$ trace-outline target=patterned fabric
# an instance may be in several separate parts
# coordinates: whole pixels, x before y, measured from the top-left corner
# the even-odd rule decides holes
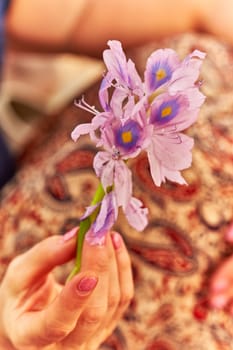
[[[233,319],[227,313],[210,309],[208,305],[208,285],[210,276],[224,258],[233,252],[232,248],[224,242],[224,235],[233,219],[233,105],[232,101],[233,85],[233,57],[227,48],[210,37],[186,34],[134,50],[130,55],[139,67],[143,67],[150,52],[159,47],[172,47],[183,57],[196,48],[208,53],[200,76],[203,81],[202,91],[208,96],[206,102],[201,111],[198,122],[187,132],[195,138],[194,158],[192,167],[183,173],[189,186],[184,186],[168,183],[160,188],[154,186],[151,179],[146,158],[142,157],[131,162],[134,173],[134,192],[150,210],[150,222],[148,227],[142,234],[131,229],[123,217],[119,218],[116,229],[121,232],[128,246],[132,259],[136,292],[133,302],[113,335],[102,345],[101,349],[126,350],[178,350],[182,349],[195,350],[233,350]],[[89,120],[90,115],[72,106],[67,107],[56,119],[56,123],[49,130],[44,126],[41,132],[22,161],[21,169],[13,182],[6,187],[2,193],[0,216],[1,238],[0,243],[0,276],[2,277],[9,262],[16,255],[23,252],[45,237],[58,233],[62,234],[79,223],[79,217],[84,213],[84,207],[90,204],[97,181],[92,169],[92,162],[95,151],[88,138],[83,138],[78,145],[70,141],[70,132],[77,123]],[[88,102],[97,106],[97,97],[98,85],[90,89],[85,95]],[[56,271],[58,279],[63,281],[72,267],[70,263]]]

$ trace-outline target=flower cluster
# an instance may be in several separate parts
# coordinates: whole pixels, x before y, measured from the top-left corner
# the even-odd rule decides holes
[[[148,209],[143,207],[142,202],[133,196],[132,172],[127,166],[127,160],[138,156],[141,151],[147,152],[152,177],[156,186],[160,186],[167,179],[182,184],[186,183],[180,172],[191,165],[192,155],[193,139],[181,132],[194,123],[205,97],[199,90],[198,78],[201,65],[205,56],[203,52],[196,50],[181,61],[175,51],[171,49],[159,49],[152,53],[147,61],[143,81],[140,77],[132,60],[127,60],[119,41],[108,41],[109,48],[104,51],[103,56],[107,71],[102,81],[99,92],[99,98],[103,111],[98,111],[83,100],[76,104],[82,108],[87,110],[94,115],[91,123],[78,125],[72,132],[73,141],[77,141],[81,135],[88,134],[92,140],[100,149],[94,159],[94,169],[96,174],[100,179],[102,190],[100,200],[88,207],[83,219],[93,217],[86,237],[94,244],[100,244],[105,234],[113,225],[117,218],[119,206],[122,208],[130,225],[141,232],[147,224]]]

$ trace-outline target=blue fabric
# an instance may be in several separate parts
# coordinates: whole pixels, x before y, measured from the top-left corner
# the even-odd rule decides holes
[[[3,135],[0,132],[0,188],[4,186],[14,175],[16,170],[16,161],[14,157],[7,146]]]
[[[7,145],[7,143],[0,129],[0,188],[14,175],[16,168],[16,164],[14,156],[11,153]],[[4,21],[5,14],[9,5],[10,1],[11,0],[0,0],[0,84],[1,82],[1,76],[4,57],[5,36]],[[1,86],[0,88],[0,93],[1,91]]]
[[[10,1],[11,0],[0,0],[0,70],[1,70],[3,62],[4,52],[5,38],[4,21],[5,14],[9,5]]]

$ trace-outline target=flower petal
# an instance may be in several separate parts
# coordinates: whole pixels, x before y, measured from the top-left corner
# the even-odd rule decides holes
[[[86,236],[86,238],[90,244],[96,245],[97,244],[101,244],[107,232],[111,229],[115,222],[117,218],[118,214],[118,208],[114,192],[109,192],[111,193],[106,194],[102,201],[99,213],[91,228],[88,232]]]
[[[175,134],[159,136],[158,135],[154,136],[152,143],[154,143],[154,151],[155,149],[154,156],[159,159],[162,165],[169,169],[174,170],[180,170],[185,169],[191,165],[192,159],[192,155],[190,151],[192,148],[194,143],[193,139],[183,134],[179,133],[180,134]]]
[[[148,149],[148,156],[150,167],[151,173],[154,183],[159,187],[163,181],[164,182],[166,178],[170,179],[179,183],[185,183],[183,179],[179,174],[179,171],[187,168],[191,165],[192,159],[192,155],[191,150],[193,146],[193,139],[185,135],[181,134],[177,134],[177,136],[169,137],[155,135]]]
[[[179,67],[175,71],[172,78],[172,83],[170,87],[169,86],[169,91],[170,93],[174,93],[178,91],[183,91],[191,87],[193,87],[198,78],[200,73],[200,69],[203,62],[202,62],[206,54],[200,51],[196,50],[195,51],[185,58]]]
[[[189,101],[186,95],[184,94],[169,95],[168,93],[164,93],[157,97],[153,102],[151,106],[151,111],[150,122],[156,126],[164,127],[164,125],[172,124],[177,122],[179,117],[185,115],[183,118],[188,118],[187,111],[189,107]]]
[[[118,84],[127,89],[128,91],[131,90],[139,96],[142,96],[143,92],[141,79],[138,73],[132,60],[127,60],[121,44],[118,40],[113,40],[108,42],[108,46],[109,44],[110,49],[104,51],[103,55],[104,61],[107,67],[112,80],[116,80]]]
[[[82,214],[84,215],[80,217],[80,221],[83,221],[84,220],[91,215],[100,204],[98,202],[97,204],[86,207],[86,210],[84,214]]]
[[[107,42],[110,48],[111,49],[108,49],[103,52],[103,57],[105,64],[107,67],[108,71],[111,75],[112,78],[117,80],[120,84],[124,85],[128,85],[127,63],[126,57],[123,51],[122,46],[120,42],[116,40],[111,40]]]
[[[128,78],[129,88],[133,90],[134,94],[135,94],[141,97],[143,96],[143,85],[140,77],[135,67],[135,65],[134,63],[130,58],[127,63],[128,73]]]
[[[145,86],[147,93],[151,93],[161,86],[170,81],[173,73],[178,66],[180,62],[178,56],[174,50],[170,49],[159,49],[152,53],[149,57],[147,61],[145,73],[144,77],[145,81]]]
[[[179,171],[170,170],[162,167],[161,170],[163,174],[163,178],[165,179],[165,178],[173,182],[175,182],[181,185],[187,185],[187,183]]]
[[[77,141],[80,136],[83,135],[89,134],[93,129],[93,127],[91,123],[84,123],[86,124],[81,124],[75,127],[76,128],[72,131],[71,136],[71,138],[75,141]]]
[[[162,167],[161,162],[158,158],[157,160],[156,153],[154,147],[154,143],[151,143],[147,150],[148,157],[150,168],[151,175],[154,182],[156,186],[160,186],[162,182],[166,181],[162,173]]]
[[[104,111],[109,111],[110,109],[109,102],[109,98],[108,89],[111,85],[111,78],[109,73],[108,72],[102,80],[99,91],[99,100],[102,107],[103,107]]]
[[[150,118],[150,122],[154,124],[155,128],[162,131],[169,126],[169,127],[174,126],[174,131],[181,131],[192,125],[196,121],[198,114],[199,110],[205,99],[205,96],[196,88],[190,88],[183,92],[172,95],[165,93],[158,96],[153,102],[151,106]]]
[[[147,208],[143,208],[143,205],[141,201],[134,197],[132,197],[129,203],[129,204],[125,210],[125,214],[129,224],[137,230],[140,231],[144,230],[148,223],[148,219],[147,214],[148,216],[148,210]]]
[[[107,152],[102,151],[97,153],[94,159],[93,164],[96,174],[101,180],[104,189],[106,190],[108,187],[113,185],[114,180],[113,175],[114,177],[114,169],[115,165],[114,160],[111,159],[111,154]]]
[[[127,207],[131,197],[132,191],[132,174],[130,170],[122,160],[118,161],[115,161],[114,178],[114,188],[116,195],[118,206],[122,206],[124,210]]]

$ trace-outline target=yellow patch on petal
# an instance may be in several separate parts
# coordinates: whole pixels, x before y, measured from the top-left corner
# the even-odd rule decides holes
[[[122,140],[124,143],[128,143],[132,142],[132,132],[130,131],[126,131],[124,132],[123,132],[121,136]]]
[[[164,118],[168,116],[172,113],[172,107],[168,106],[164,108],[163,108],[161,112],[161,117]]]
[[[156,75],[156,80],[159,81],[165,78],[167,75],[166,71],[162,68],[161,68],[157,70]]]
[[[160,95],[161,92],[162,94],[162,91],[158,89],[152,93],[148,98],[148,100],[149,104],[153,104],[152,103],[156,97]]]

